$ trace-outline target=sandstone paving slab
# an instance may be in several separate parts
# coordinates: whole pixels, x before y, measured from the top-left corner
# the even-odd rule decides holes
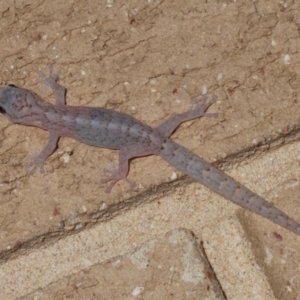
[[[121,299],[195,299],[225,299],[223,292],[216,277],[195,237],[190,231],[182,229],[178,229],[170,232],[159,238],[148,241],[133,252],[112,259],[106,263],[94,265],[79,272],[53,283],[46,287],[21,298],[22,300],[79,299]]]

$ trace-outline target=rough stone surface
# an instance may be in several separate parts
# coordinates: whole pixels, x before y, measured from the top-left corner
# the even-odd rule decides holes
[[[135,251],[121,256],[102,264],[96,264],[77,273],[49,285],[46,289],[37,291],[22,298],[23,300],[48,299],[162,299],[225,299],[222,291],[209,264],[206,260],[205,256],[191,232],[181,229],[170,232],[160,238],[151,240],[147,242]]]

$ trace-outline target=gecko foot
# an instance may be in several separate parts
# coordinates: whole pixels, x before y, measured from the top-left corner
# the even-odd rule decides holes
[[[38,167],[40,169],[40,173],[45,173],[44,164],[44,159],[41,158],[38,154],[34,154],[34,155],[27,157],[26,156],[26,160],[25,169],[28,170],[29,174],[32,175],[33,175]]]
[[[200,100],[197,98],[192,98],[192,100],[194,104],[188,111],[196,111],[203,116],[207,117],[211,117],[215,118],[218,117],[218,113],[206,113],[206,110],[214,103],[218,101],[218,97],[215,95],[213,95],[209,101],[207,94],[203,94],[202,96],[202,100]]]
[[[38,71],[39,76],[40,78],[35,81],[45,86],[46,88],[50,88],[51,90],[56,91],[57,87],[57,80],[60,75],[61,71],[57,71],[54,75],[53,70],[53,66],[50,66],[48,67],[49,71],[49,76],[46,76],[42,71]]]
[[[120,180],[124,180],[125,181],[130,185],[131,189],[135,189],[136,185],[136,183],[131,181],[119,171],[115,164],[112,164],[112,170],[109,170],[105,168],[101,171],[106,174],[111,174],[111,176],[105,179],[101,179],[100,182],[101,184],[105,184],[109,182],[110,182],[109,186],[105,189],[105,192],[109,194],[111,191],[116,182]]]

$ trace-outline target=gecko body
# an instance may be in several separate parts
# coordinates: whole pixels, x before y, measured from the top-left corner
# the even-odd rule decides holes
[[[50,132],[48,143],[40,153],[32,158],[27,166],[33,174],[38,167],[44,173],[44,161],[55,151],[59,137],[64,136],[70,137],[88,145],[119,150],[119,166],[111,170],[104,169],[104,173],[109,173],[110,177],[100,180],[104,184],[110,182],[105,192],[109,193],[116,182],[120,180],[126,180],[133,189],[136,185],[127,178],[129,167],[129,159],[154,154],[160,156],[172,165],[222,196],[245,208],[265,217],[300,236],[300,225],[280,210],[227,175],[184,147],[169,139],[170,136],[181,123],[203,116],[216,117],[216,114],[209,114],[205,111],[218,99],[214,95],[210,101],[205,95],[202,101],[186,112],[171,117],[155,128],[149,126],[126,114],[112,110],[97,107],[67,106],[65,102],[65,88],[56,82],[58,75],[53,75],[50,68],[50,75],[48,79],[41,73],[42,81],[52,89],[56,97],[56,104],[54,105],[45,101],[32,91],[9,85],[0,89],[0,112],[12,122],[41,128]]]

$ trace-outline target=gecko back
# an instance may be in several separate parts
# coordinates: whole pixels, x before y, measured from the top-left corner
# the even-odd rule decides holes
[[[83,143],[98,147],[102,147],[114,149],[118,149],[129,144],[140,143],[145,144],[149,143],[149,136],[153,129],[147,125],[126,114],[103,108],[95,107],[56,105],[47,102],[42,99],[36,94],[28,90],[10,85],[0,89],[0,112],[12,122],[25,125],[38,127],[53,133],[59,136],[67,136],[75,139]]]

